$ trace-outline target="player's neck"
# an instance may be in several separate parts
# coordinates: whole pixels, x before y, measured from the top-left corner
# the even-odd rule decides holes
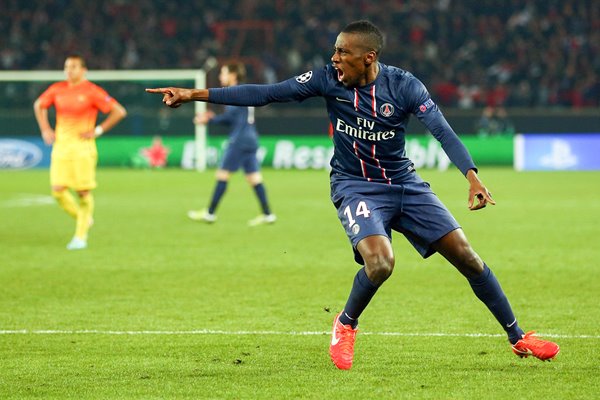
[[[87,80],[84,78],[80,78],[82,79],[74,80],[67,80],[68,85],[71,86],[76,86]]]
[[[376,80],[380,70],[379,64],[378,62],[374,62],[366,71],[364,82],[361,82],[361,86],[365,86],[370,84]]]

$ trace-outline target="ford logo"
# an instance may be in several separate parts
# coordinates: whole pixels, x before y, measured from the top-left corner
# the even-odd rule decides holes
[[[22,140],[12,139],[0,139],[0,169],[22,169],[31,168],[37,165],[42,159],[43,153],[41,149],[35,145]]]

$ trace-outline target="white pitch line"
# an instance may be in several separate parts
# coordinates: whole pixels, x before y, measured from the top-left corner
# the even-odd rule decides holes
[[[10,208],[15,207],[23,207],[42,206],[53,205],[56,201],[53,197],[48,195],[28,194],[18,194],[17,197],[0,202],[0,207]]]
[[[0,330],[0,335],[58,335],[62,334],[71,335],[89,334],[102,335],[211,335],[229,335],[233,336],[250,335],[265,335],[298,336],[329,335],[331,332],[319,331],[241,331],[211,330],[207,329],[201,330],[172,331],[158,330],[123,331],[109,330],[34,330],[23,329],[19,330]],[[417,337],[503,337],[506,335],[500,334],[472,333],[418,332],[414,333],[406,332],[361,332],[361,335],[380,336]],[[581,339],[600,339],[600,335],[576,335],[554,334],[546,334],[540,333],[539,336],[550,338]]]

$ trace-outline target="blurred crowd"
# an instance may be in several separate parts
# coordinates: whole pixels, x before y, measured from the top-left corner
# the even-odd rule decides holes
[[[3,0],[0,18],[0,70],[60,69],[65,56],[73,51],[85,56],[91,69],[136,69],[211,68],[219,61],[236,58],[248,63],[251,82],[275,82],[328,63],[337,33],[348,22],[364,18],[376,23],[385,34],[386,46],[381,56],[382,62],[409,70],[425,83],[440,104],[464,109],[488,107],[600,107],[600,1],[592,0],[393,0],[372,1],[368,0],[247,0],[231,1],[215,0],[168,2],[157,0],[107,0],[100,2],[81,0],[47,0],[43,1]]]

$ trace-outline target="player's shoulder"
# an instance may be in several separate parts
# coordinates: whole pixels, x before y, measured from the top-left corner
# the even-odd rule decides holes
[[[99,90],[104,91],[104,89],[99,85],[91,81],[87,80],[86,79],[83,83],[82,81],[82,88],[86,89],[87,90]]]
[[[380,66],[382,73],[391,84],[399,86],[406,86],[414,83],[419,80],[410,72],[401,68],[380,63]]]
[[[58,81],[60,82],[56,82],[50,85],[47,90],[55,90],[53,91],[59,90],[63,90],[67,88],[68,88],[68,82],[66,81]]]
[[[42,101],[43,107],[47,107],[51,104],[51,100],[65,91],[68,87],[66,81],[60,81],[51,84],[39,95],[38,100]]]
[[[428,91],[427,90],[423,83],[409,71],[393,66],[382,65],[382,69],[388,81],[389,86],[402,93],[407,97],[415,96],[419,96]]]
[[[307,90],[313,93],[324,95],[330,92],[339,83],[337,79],[337,73],[330,63],[321,67],[316,67],[292,78],[288,80],[294,86],[298,88],[302,91]]]
[[[314,68],[305,72],[294,77],[297,82],[302,84],[311,81],[317,81],[321,83],[327,83],[331,81],[337,81],[337,72],[330,63],[323,66]]]
[[[343,86],[343,84],[339,81],[338,76],[338,72],[333,66],[330,62],[329,64],[325,65],[321,70],[321,72],[325,81],[326,81],[328,85],[339,86]]]
[[[83,82],[82,91],[86,93],[89,96],[93,96],[93,97],[102,101],[109,102],[116,101],[112,97],[104,88],[97,84],[93,82],[85,80],[87,81]]]
[[[328,94],[336,93],[340,88],[345,89],[343,85],[338,78],[338,72],[331,63],[329,63],[319,69],[317,77],[320,81],[323,86],[323,93],[330,93]]]

